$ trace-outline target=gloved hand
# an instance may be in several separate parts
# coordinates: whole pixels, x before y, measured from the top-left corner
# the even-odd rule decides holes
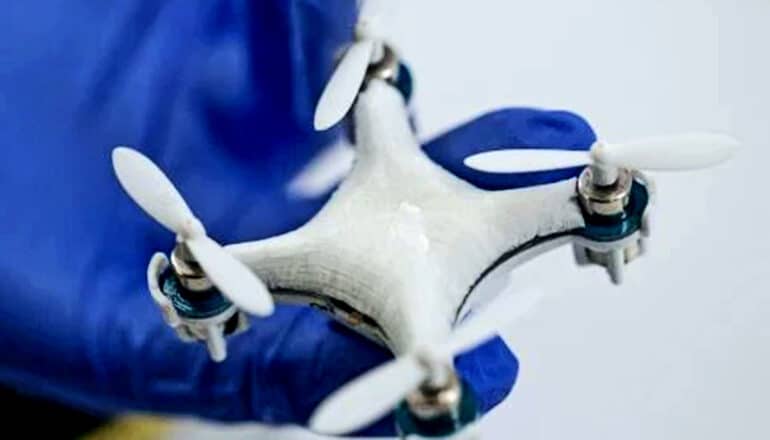
[[[287,196],[287,182],[340,131],[317,133],[312,128],[313,107],[332,68],[333,50],[349,39],[355,13],[353,0],[277,0],[254,2],[135,1],[131,2],[51,1],[8,2],[0,18],[0,203],[0,382],[16,389],[102,414],[142,411],[199,416],[216,420],[303,424],[320,401],[333,390],[389,357],[388,353],[308,308],[280,306],[273,317],[254,321],[249,332],[230,339],[226,363],[212,363],[203,344],[183,344],[165,324],[146,290],[145,269],[152,252],[172,249],[174,237],[140,211],[119,187],[110,166],[110,150],[119,143],[140,149],[169,174],[215,240],[226,243],[262,238],[295,228],[311,218],[325,199],[302,200]],[[509,188],[569,177],[565,174],[489,175],[468,170],[460,163],[467,154],[491,147],[512,145],[587,148],[595,138],[587,123],[569,113],[514,109],[489,114],[451,131],[426,145],[426,152],[440,164],[473,184],[490,189]],[[491,409],[509,393],[517,375],[518,361],[499,338],[456,360],[459,371],[479,393],[485,410]],[[363,435],[393,433],[393,425],[386,420],[365,431]]]

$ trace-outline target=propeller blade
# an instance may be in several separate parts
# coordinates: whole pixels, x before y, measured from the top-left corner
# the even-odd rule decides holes
[[[485,342],[493,337],[506,326],[527,314],[542,297],[542,292],[538,289],[530,289],[502,294],[480,310],[478,314],[470,316],[467,320],[459,324],[441,349],[446,354],[453,356],[469,350]]]
[[[726,135],[703,133],[690,133],[677,135],[653,137],[631,142],[612,144],[598,142],[592,147],[591,152],[553,149],[505,149],[488,151],[469,156],[464,161],[466,166],[480,171],[492,173],[510,173],[543,171],[585,166],[593,160],[604,164],[635,169],[654,171],[671,171],[699,169],[716,165],[730,159],[739,147],[738,141]]]
[[[368,39],[353,43],[348,49],[336,69],[323,92],[316,108],[314,124],[316,130],[326,130],[340,121],[347,113],[355,101],[358,92],[364,80],[367,68],[372,57],[375,43]]]
[[[121,185],[131,198],[151,217],[173,232],[179,233],[196,220],[189,207],[166,175],[149,159],[137,151],[127,147],[116,147],[112,153],[112,158],[114,170]]]
[[[274,309],[273,301],[267,288],[256,275],[247,268],[244,264],[207,236],[201,235],[189,239],[185,241],[191,252],[212,282],[221,292],[225,296],[238,307],[257,316],[266,316],[271,314]]]
[[[505,173],[534,172],[570,168],[587,165],[590,161],[589,151],[556,150],[552,149],[531,149],[511,149],[487,151],[467,157],[464,162],[466,166],[481,171],[492,173]]]
[[[383,416],[398,405],[408,394],[420,386],[427,378],[429,373],[413,356],[409,355],[388,362],[362,375],[340,388],[326,399],[316,410],[310,421],[310,427],[317,432],[336,435],[349,433],[362,428]],[[542,296],[540,290],[530,289],[518,293],[501,296],[487,306],[479,313],[458,326],[447,342],[440,347],[438,353],[445,353],[452,356],[467,350],[494,336],[505,325],[526,314]]]
[[[659,171],[691,170],[709,167],[724,162],[732,156],[739,146],[738,141],[726,135],[703,133],[689,133],[676,135],[653,137],[632,142],[613,144],[597,144],[591,152],[597,161],[611,165],[644,170]]]
[[[320,433],[336,435],[349,433],[360,429],[377,420],[395,408],[404,397],[418,387],[427,378],[427,373],[413,356],[404,356],[386,363],[364,374],[340,388],[332,394],[316,409],[309,423],[310,428]]]
[[[366,38],[375,39],[381,38],[382,34],[382,23],[385,11],[382,0],[362,0],[359,5],[359,14],[356,26],[356,30],[358,34]]]

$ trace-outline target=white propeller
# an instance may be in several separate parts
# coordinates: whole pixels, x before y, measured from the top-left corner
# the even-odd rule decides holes
[[[381,29],[382,7],[380,0],[362,0],[355,31],[356,40],[345,52],[323,92],[317,105],[314,118],[314,125],[317,130],[326,130],[340,121],[347,113],[353,104],[363,83],[368,66],[382,51]]]
[[[470,156],[465,159],[465,165],[481,171],[497,173],[540,171],[575,167],[592,163],[643,170],[662,171],[692,170],[713,166],[730,159],[739,146],[738,141],[726,135],[706,133],[687,133],[676,135],[652,137],[631,142],[613,144],[602,142],[596,142],[589,151],[580,151],[537,149],[505,149],[489,151]]]
[[[542,296],[540,291],[532,289],[519,292],[510,292],[500,296],[477,314],[460,323],[446,339],[433,346],[424,347],[403,355],[372,370],[355,379],[334,392],[317,408],[308,425],[317,432],[336,435],[349,433],[364,427],[380,418],[396,407],[400,401],[430,378],[437,368],[448,366],[454,356],[478,346],[491,338],[507,324],[525,315]]]
[[[119,182],[131,198],[149,215],[168,229],[177,234],[178,240],[184,242],[214,285],[229,299],[241,309],[259,316],[271,315],[274,307],[272,299],[266,287],[255,274],[217,243],[208,237],[202,224],[194,215],[180,194],[168,178],[152,161],[137,151],[126,147],[118,147],[113,150],[112,156],[113,166]]]

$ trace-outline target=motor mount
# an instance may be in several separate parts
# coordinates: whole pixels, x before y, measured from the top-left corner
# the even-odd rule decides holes
[[[606,185],[605,174],[587,166],[581,173],[577,182],[577,189],[579,204],[585,220],[585,226],[577,232],[573,246],[576,261],[581,265],[596,264],[606,268],[614,284],[622,283],[624,266],[642,255],[646,248],[646,240],[649,235],[649,207],[651,200],[650,181],[639,172],[621,168],[614,172],[615,180]]]
[[[207,278],[183,244],[178,244],[171,255],[171,261],[162,253],[155,254],[148,269],[148,279],[151,295],[163,312],[166,322],[175,330],[181,341],[205,343],[212,359],[218,362],[224,361],[227,355],[227,351],[225,337],[241,333],[249,327],[246,315],[227,299]]]
[[[395,412],[395,417],[398,435],[402,438],[444,438],[463,431],[467,427],[476,421],[480,416],[478,401],[474,392],[468,383],[459,379],[456,374],[452,372],[447,383],[440,387],[425,385],[409,395],[399,406]]]

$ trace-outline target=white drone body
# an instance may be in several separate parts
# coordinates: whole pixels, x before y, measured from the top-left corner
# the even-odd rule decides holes
[[[258,275],[271,291],[288,300],[293,296],[323,302],[325,297],[344,304],[378,326],[365,333],[382,341],[397,354],[445,339],[457,319],[472,288],[502,256],[539,238],[555,236],[583,226],[583,219],[575,194],[575,180],[532,188],[493,192],[481,190],[450,174],[427,157],[410,127],[405,103],[399,91],[382,81],[374,80],[361,95],[355,107],[356,158],[351,171],[323,208],[305,225],[291,232],[264,240],[229,245],[225,248]]]
[[[584,225],[574,179],[538,187],[501,191],[483,191],[445,171],[425,154],[409,122],[409,112],[400,91],[382,80],[371,80],[355,104],[356,156],[351,170],[322,209],[306,225],[288,233],[263,240],[226,245],[225,249],[254,272],[279,301],[316,304],[344,323],[401,355],[445,341],[472,301],[468,297],[490,269],[523,247],[530,256],[543,247],[569,243],[571,237],[565,234]],[[156,282],[169,263],[162,253],[152,259],[148,273],[149,288],[170,323],[187,339],[220,340],[223,324],[234,312],[234,308],[215,319],[186,326]],[[224,359],[224,343],[208,342],[214,358]]]
[[[259,316],[272,313],[273,301],[314,305],[356,331],[393,351],[395,359],[341,388],[319,406],[310,427],[324,433],[349,433],[378,419],[408,397],[424,392],[457,389],[451,358],[491,338],[503,324],[524,314],[540,295],[530,290],[484,299],[474,294],[480,284],[505,282],[511,267],[557,246],[572,244],[579,264],[591,262],[605,266],[614,282],[621,282],[623,266],[642,253],[644,239],[649,233],[649,208],[653,190],[648,179],[635,169],[688,169],[712,165],[728,158],[736,145],[728,138],[710,135],[685,135],[614,146],[598,142],[589,152],[550,152],[512,149],[487,152],[467,159],[467,165],[491,172],[542,169],[589,164],[580,177],[526,188],[485,192],[445,170],[426,156],[412,127],[406,100],[389,79],[366,74],[366,68],[383,55],[375,43],[359,35],[360,41],[352,46],[320,101],[316,124],[325,129],[351,110],[355,132],[355,158],[352,168],[320,211],[297,230],[263,240],[219,246],[205,236],[205,230],[164,175],[149,160],[133,150],[119,147],[113,156],[117,176],[130,196],[149,214],[177,234],[179,243],[170,261],[162,252],[154,256],[147,271],[149,290],[168,322],[185,341],[206,341],[213,360],[226,360],[226,336],[246,329],[244,311]],[[215,314],[198,317],[183,314],[163,286],[170,268],[190,291],[217,289],[225,299]],[[614,239],[586,234],[592,218],[622,215],[634,197],[632,191],[642,192],[645,199],[634,214],[636,227]],[[425,418],[440,415],[429,406]],[[481,312],[464,319],[468,311],[480,308]]]

